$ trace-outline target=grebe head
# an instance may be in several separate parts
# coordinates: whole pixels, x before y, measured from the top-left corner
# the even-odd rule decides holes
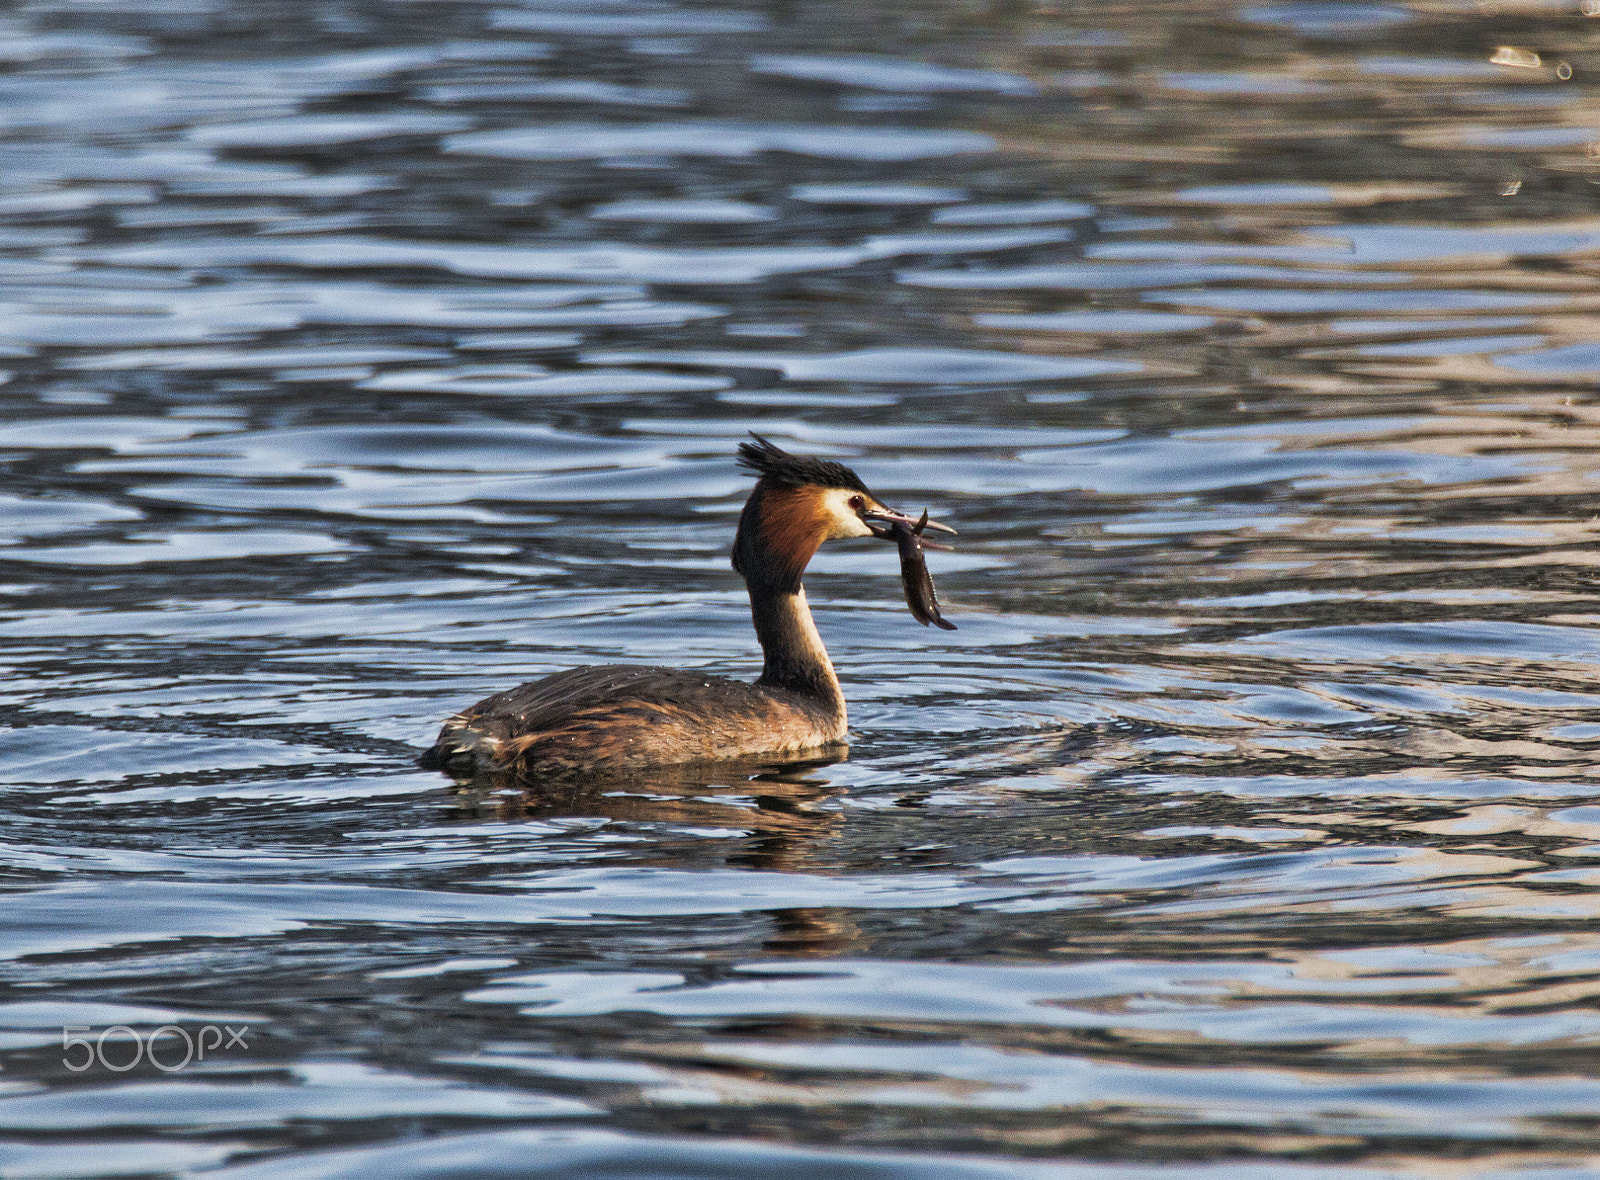
[[[886,507],[868,489],[857,474],[841,463],[816,457],[791,455],[757,434],[754,443],[741,443],[737,463],[760,477],[743,510],[733,550],[733,566],[754,589],[791,594],[799,589],[802,572],[824,540],[871,536],[893,541],[895,524],[955,533],[954,529],[938,522],[910,517]],[[945,548],[930,541],[921,542],[929,548]]]

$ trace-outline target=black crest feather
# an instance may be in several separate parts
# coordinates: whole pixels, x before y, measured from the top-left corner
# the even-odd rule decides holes
[[[789,487],[812,486],[848,489],[867,493],[868,489],[854,471],[840,463],[811,456],[792,455],[778,448],[767,439],[751,432],[755,442],[742,442],[738,449],[737,461],[740,466],[776,483]]]

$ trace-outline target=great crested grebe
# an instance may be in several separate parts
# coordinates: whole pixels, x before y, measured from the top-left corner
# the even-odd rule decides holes
[[[800,578],[823,540],[872,536],[898,542],[907,599],[916,620],[954,629],[940,614],[921,551],[923,529],[955,532],[946,525],[893,512],[876,499],[853,471],[838,462],[788,454],[758,435],[755,442],[740,444],[737,462],[760,477],[742,510],[731,562],[746,581],[755,629],[764,654],[763,672],[754,685],[691,671],[633,665],[607,665],[570,669],[489,697],[447,720],[434,746],[422,758],[423,765],[477,773],[511,772],[524,779],[586,771],[635,771],[654,766],[720,760],[765,754],[796,755],[844,743],[847,731],[846,705],[837,677],[812,617]]]

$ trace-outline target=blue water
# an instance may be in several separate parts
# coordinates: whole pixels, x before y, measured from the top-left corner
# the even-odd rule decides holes
[[[782,4],[697,8],[649,0],[37,1],[0,15],[0,847],[0,1177],[605,1177],[1087,1180],[1599,1177],[1600,615],[1595,599],[1600,281],[1594,26],[1572,8],[1343,3],[1141,5]],[[748,482],[731,455],[747,431],[849,463],[887,503],[953,523],[958,549],[929,557],[954,633],[921,629],[905,611],[893,547],[842,542],[816,559],[807,586],[852,707],[847,760],[550,786],[457,782],[414,765],[444,716],[491,691],[586,662],[656,662],[751,678],[760,658],[727,549]]]

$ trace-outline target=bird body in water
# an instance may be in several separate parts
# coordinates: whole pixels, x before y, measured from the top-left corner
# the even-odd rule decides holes
[[[948,526],[891,511],[875,498],[853,471],[838,462],[788,454],[759,436],[739,448],[738,463],[760,477],[742,511],[733,549],[733,567],[746,581],[755,629],[765,657],[762,675],[752,684],[690,671],[635,665],[610,665],[570,669],[492,696],[447,719],[435,745],[423,756],[424,765],[474,773],[511,773],[529,779],[586,771],[629,772],[656,766],[766,755],[799,756],[844,744],[847,733],[846,703],[834,669],[812,617],[800,577],[824,540],[873,536],[898,542],[908,602],[917,621],[954,629],[941,616],[921,557],[922,537],[924,527],[953,533]]]

